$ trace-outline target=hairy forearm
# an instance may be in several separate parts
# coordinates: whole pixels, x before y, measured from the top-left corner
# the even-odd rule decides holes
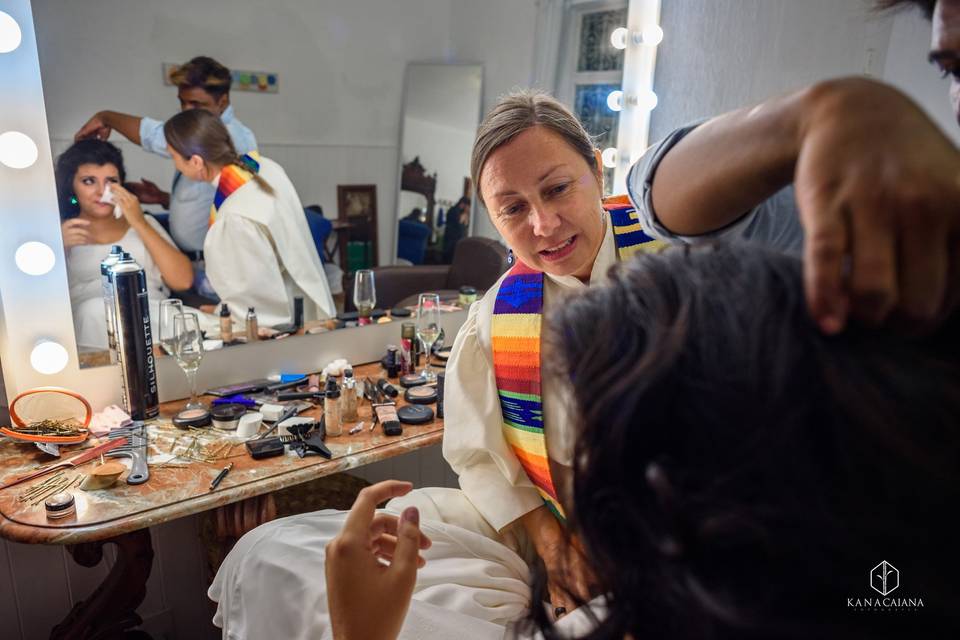
[[[674,233],[682,235],[696,235],[706,233],[726,226],[791,182],[799,148],[799,138],[804,110],[810,94],[809,89],[716,117],[698,127],[687,135],[663,157],[655,174],[652,191],[654,209],[661,224]]]
[[[141,117],[112,111],[101,111],[98,115],[105,125],[118,132],[132,142],[138,145],[141,145],[140,131]]]

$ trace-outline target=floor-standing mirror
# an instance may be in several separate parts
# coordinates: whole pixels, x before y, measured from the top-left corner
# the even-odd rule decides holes
[[[400,189],[398,194],[396,260],[400,264],[450,264],[458,242],[469,235],[472,223],[473,186],[470,180],[470,153],[480,117],[483,73],[482,66],[470,64],[411,63],[406,68],[400,156]]]

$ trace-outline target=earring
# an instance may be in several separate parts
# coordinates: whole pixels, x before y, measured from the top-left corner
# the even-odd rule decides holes
[[[506,259],[508,265],[512,266],[515,262],[515,258],[514,253],[512,249],[508,249],[508,251]]]
[[[76,197],[77,196],[71,196],[70,200],[70,204],[73,205],[78,205],[78,201]]]

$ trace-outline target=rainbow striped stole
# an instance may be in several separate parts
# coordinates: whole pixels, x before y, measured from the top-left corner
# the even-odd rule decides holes
[[[232,193],[252,179],[254,173],[258,173],[260,168],[259,153],[254,150],[240,157],[246,168],[233,164],[226,165],[221,172],[209,219],[209,226],[215,222],[218,210],[222,204]]]
[[[504,436],[530,480],[550,510],[563,522],[564,514],[550,471],[544,428],[541,389],[541,338],[544,274],[518,261],[501,283],[496,297],[492,321],[492,346],[494,370],[502,414]],[[656,251],[667,243],[650,238],[641,230],[638,218],[626,195],[605,199],[604,206],[612,223],[619,260],[625,260],[639,252]]]

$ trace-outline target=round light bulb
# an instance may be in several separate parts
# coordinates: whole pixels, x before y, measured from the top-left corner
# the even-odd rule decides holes
[[[64,346],[56,342],[49,340],[43,340],[38,343],[31,352],[30,359],[31,365],[37,372],[48,375],[56,374],[63,370],[67,365],[69,358],[69,354]]]
[[[623,91],[619,90],[614,90],[607,96],[607,106],[613,111],[618,112],[622,110],[623,106]]]
[[[8,131],[0,134],[0,163],[15,169],[22,169],[31,166],[38,159],[38,150],[36,145],[30,137],[18,131]]]
[[[55,254],[51,247],[46,244],[35,241],[29,241],[19,246],[15,253],[15,263],[21,271],[29,275],[38,276],[48,273],[53,267],[55,263]]]
[[[658,97],[652,90],[646,89],[648,90],[642,90],[637,96],[635,100],[637,107],[643,110],[651,111],[658,105]]]
[[[617,163],[618,152],[616,148],[611,147],[603,150],[601,154],[601,157],[603,165],[608,168],[615,168]]]
[[[8,53],[14,50],[20,45],[22,38],[22,34],[18,23],[7,13],[0,11],[0,54],[4,53]]]
[[[642,42],[646,45],[655,46],[661,43],[663,39],[664,33],[661,27],[656,24],[649,24],[642,29]]]
[[[621,50],[626,48],[629,32],[627,28],[623,27],[620,27],[613,30],[610,37],[610,40],[613,47]]]

